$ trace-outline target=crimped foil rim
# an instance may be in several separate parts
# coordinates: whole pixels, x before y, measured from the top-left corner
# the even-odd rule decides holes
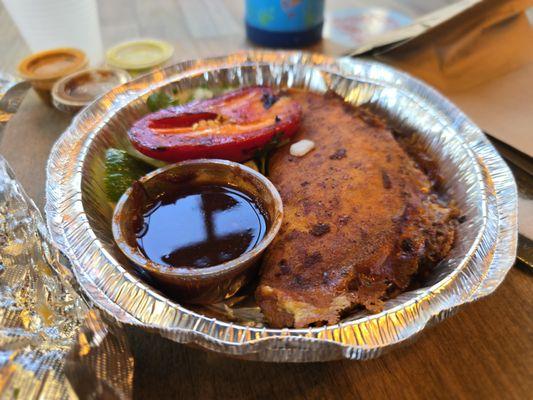
[[[432,89],[404,73],[374,62],[350,59],[335,59],[320,55],[295,52],[273,52],[253,51],[200,61],[182,63],[151,74],[152,80],[147,83],[143,78],[122,86],[105,95],[81,113],[54,146],[48,164],[47,202],[46,207],[48,226],[54,240],[70,259],[81,286],[93,301],[120,321],[141,325],[176,341],[194,343],[209,349],[249,358],[277,361],[316,361],[343,357],[360,359],[376,356],[385,348],[405,340],[421,330],[431,319],[435,320],[457,306],[492,292],[503,279],[513,262],[516,245],[516,188],[509,170],[478,128],[453,105]],[[499,232],[496,243],[487,243],[488,253],[480,258],[487,265],[484,277],[475,277],[478,284],[470,286],[467,292],[464,283],[462,296],[449,304],[439,303],[420,313],[420,299],[431,295],[431,301],[443,296],[439,294],[431,294],[431,290],[447,290],[466,267],[480,251],[480,246],[472,250],[471,257],[460,262],[463,268],[457,268],[454,274],[442,279],[427,291],[402,304],[377,314],[323,328],[297,329],[273,329],[244,327],[200,315],[177,305],[150,289],[150,294],[170,307],[175,307],[198,322],[191,327],[164,327],[143,323],[130,312],[111,302],[83,271],[83,266],[69,247],[67,216],[71,207],[81,200],[81,167],[93,132],[89,129],[84,132],[85,144],[81,146],[74,165],[66,165],[59,160],[69,139],[75,138],[84,115],[97,112],[105,116],[106,108],[99,110],[100,105],[113,102],[116,111],[126,105],[130,100],[179,78],[211,69],[245,64],[254,65],[263,61],[269,63],[286,63],[303,62],[318,66],[322,69],[345,76],[401,89],[414,88],[433,101],[432,106],[448,117],[451,124],[459,120],[464,129],[464,139],[478,163],[488,198],[492,198],[496,212],[496,228]],[[375,325],[377,332],[392,336],[381,338],[380,343],[364,344],[364,340],[346,340],[344,329],[367,323]],[[398,332],[386,332],[390,317],[409,307],[415,309],[417,315]],[[212,334],[198,330],[202,323],[226,329],[229,337],[233,337],[232,330],[244,330],[248,335],[241,335],[242,341],[223,340]],[[79,185],[79,192],[65,196],[64,185]],[[321,353],[318,349],[326,343],[335,347],[331,354]],[[135,285],[145,289],[147,285],[130,275]],[[503,202],[497,192],[504,192],[508,198]],[[293,348],[292,358],[283,354]],[[88,226],[88,233],[96,240]],[[378,75],[374,77],[372,67]]]

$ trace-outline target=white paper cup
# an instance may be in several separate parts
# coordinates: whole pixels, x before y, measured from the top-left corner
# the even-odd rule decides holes
[[[3,0],[6,9],[14,21],[24,39],[33,53],[34,52],[60,47],[72,47],[82,49],[87,55],[91,65],[100,65],[104,57],[96,0]]]

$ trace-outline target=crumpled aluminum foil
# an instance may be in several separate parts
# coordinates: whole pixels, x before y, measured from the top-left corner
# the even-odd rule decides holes
[[[89,304],[76,292],[71,284],[75,282],[56,248],[50,245],[42,217],[33,202],[25,193],[16,180],[6,161],[0,155],[0,398],[13,399],[50,399],[91,398],[125,399],[131,397],[133,370],[133,359],[128,349],[125,333],[116,326],[106,324],[97,310],[91,310]]]

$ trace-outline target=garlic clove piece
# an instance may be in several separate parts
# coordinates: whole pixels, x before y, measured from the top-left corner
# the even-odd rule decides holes
[[[301,157],[305,155],[311,151],[315,147],[315,143],[312,141],[307,139],[303,139],[299,141],[294,143],[290,146],[290,153],[292,156]]]

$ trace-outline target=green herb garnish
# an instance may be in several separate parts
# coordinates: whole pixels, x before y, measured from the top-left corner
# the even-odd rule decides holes
[[[149,96],[146,103],[150,111],[154,112],[161,109],[167,108],[172,105],[174,99],[164,92],[162,91],[160,92],[155,92]]]
[[[283,139],[283,132],[279,132],[272,137],[271,141],[261,148],[256,150],[253,159],[256,164],[258,168],[259,172],[268,177],[269,171],[269,165],[270,159],[274,151],[278,148],[283,146],[289,142],[289,139]]]
[[[224,93],[235,88],[230,86],[226,86],[214,89],[209,89],[205,84],[196,88],[179,92],[175,86],[171,88],[172,95],[170,95],[165,91],[162,90],[151,94],[147,99],[146,103],[150,111],[153,112],[173,106],[185,104],[191,101],[211,98]]]
[[[121,196],[133,183],[133,182],[154,169],[153,166],[122,150],[111,148],[106,151],[105,164],[105,170],[104,185],[107,197],[111,202],[116,202]]]

